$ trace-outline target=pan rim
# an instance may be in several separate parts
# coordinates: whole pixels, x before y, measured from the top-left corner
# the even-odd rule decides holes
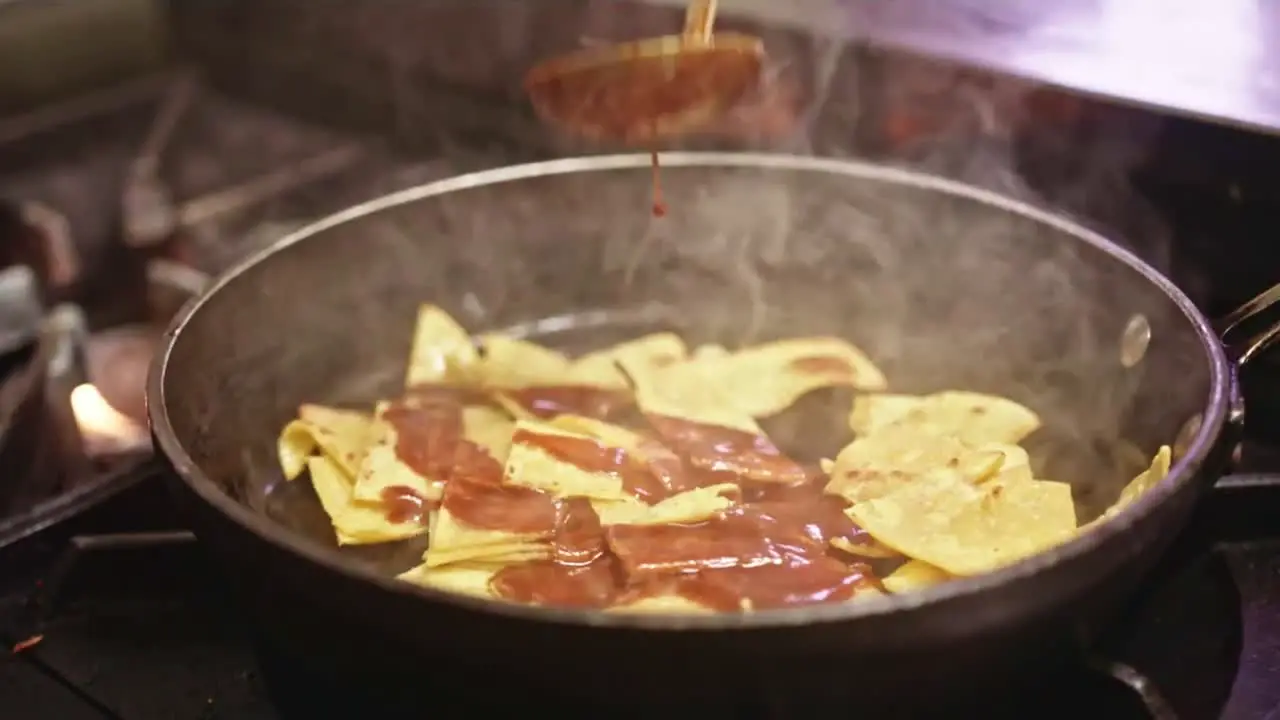
[[[169,359],[186,326],[213,295],[274,254],[329,229],[398,206],[457,191],[546,176],[649,167],[648,154],[585,156],[507,166],[456,176],[410,188],[362,203],[307,225],[240,260],[212,281],[200,296],[189,301],[170,322],[163,347],[152,360],[147,386],[148,412],[156,447],[166,456],[178,477],[200,500],[248,532],[299,559],[390,593],[519,620],[606,629],[664,631],[763,630],[919,613],[950,604],[971,601],[985,592],[1028,580],[1060,564],[1076,560],[1113,542],[1194,478],[1226,424],[1231,372],[1221,341],[1191,300],[1169,280],[1134,254],[1071,220],[988,190],[920,172],[854,160],[767,153],[675,152],[662,155],[666,167],[732,167],[816,172],[887,182],[974,200],[1066,232],[1137,271],[1173,301],[1199,337],[1209,362],[1210,384],[1199,428],[1165,479],[1115,517],[1068,542],[990,573],[957,580],[903,595],[887,595],[853,603],[777,609],[745,614],[632,614],[532,606],[473,597],[419,586],[363,568],[291,531],[230,497],[189,456],[168,418],[165,388]]]

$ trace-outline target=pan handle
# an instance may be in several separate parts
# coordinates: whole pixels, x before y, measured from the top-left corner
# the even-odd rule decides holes
[[[1258,323],[1270,309],[1280,303],[1280,283],[1268,288],[1243,304],[1216,322],[1216,329],[1230,356],[1238,367],[1243,367],[1262,353],[1274,346],[1280,338],[1280,317],[1261,330],[1256,327]],[[1252,325],[1255,331],[1251,334],[1245,334]]]

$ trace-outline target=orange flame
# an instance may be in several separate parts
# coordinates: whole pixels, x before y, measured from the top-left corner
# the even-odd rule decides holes
[[[137,449],[148,442],[146,428],[118,411],[110,405],[94,385],[87,383],[75,387],[70,394],[70,403],[78,426],[89,454],[94,455]]]

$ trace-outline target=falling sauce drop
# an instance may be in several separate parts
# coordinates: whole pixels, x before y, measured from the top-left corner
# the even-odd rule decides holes
[[[653,200],[652,207],[652,213],[654,217],[665,217],[667,209],[663,201],[660,176],[660,165],[658,151],[651,151],[652,185]]]

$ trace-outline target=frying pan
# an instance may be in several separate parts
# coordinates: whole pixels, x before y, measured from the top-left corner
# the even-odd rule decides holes
[[[668,157],[671,215],[656,221],[647,214],[647,155],[571,159],[492,170],[421,186],[349,210],[291,235],[233,268],[177,317],[149,376],[149,409],[155,441],[174,469],[176,497],[253,617],[262,643],[304,665],[327,668],[346,685],[374,682],[406,692],[418,714],[430,714],[446,689],[470,688],[472,699],[529,707],[536,697],[560,697],[557,713],[600,703],[687,713],[693,707],[784,705],[794,714],[838,707],[873,718],[952,712],[1042,681],[1089,645],[1173,539],[1238,442],[1243,418],[1232,357],[1206,320],[1173,284],[1118,245],[1067,220],[988,192],[934,177],[857,162],[773,155],[676,153]],[[417,305],[436,302],[476,331],[504,329],[576,352],[667,326],[694,342],[741,343],[818,333],[844,336],[870,352],[900,393],[962,388],[999,393],[1035,408],[1047,425],[1031,449],[1040,475],[1073,483],[1084,521],[1107,505],[1159,443],[1177,443],[1170,476],[1118,517],[1064,545],[1007,568],[907,595],[743,615],[637,617],[486,602],[399,583],[391,575],[416,563],[420,545],[340,550],[308,486],[282,482],[273,450],[276,435],[302,402],[363,403],[399,392]],[[778,431],[794,440],[816,425],[802,419]],[[818,405],[828,429],[844,422]]]

